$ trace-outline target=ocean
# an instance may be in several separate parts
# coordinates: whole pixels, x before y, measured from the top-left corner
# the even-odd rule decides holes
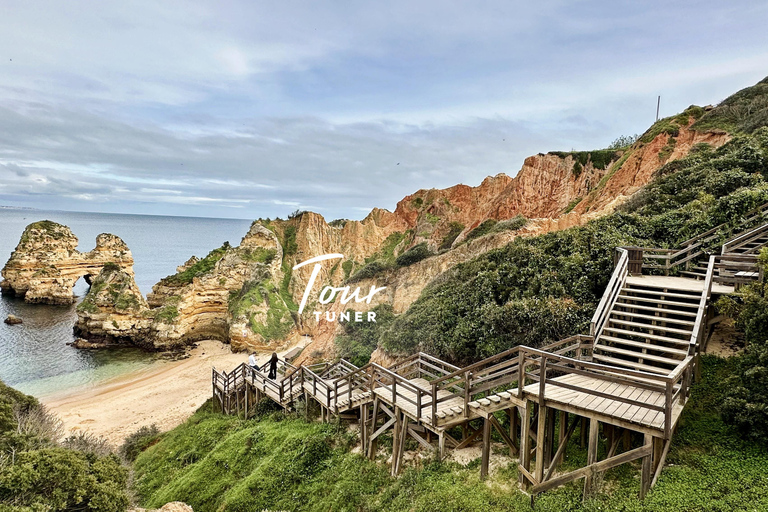
[[[4,296],[0,300],[0,320],[11,313],[24,319],[22,324],[10,326],[0,322],[0,380],[26,393],[39,397],[95,385],[106,379],[147,367],[157,360],[156,355],[133,348],[84,351],[66,345],[74,340],[72,329],[76,318],[75,305],[61,306],[30,304],[14,297]],[[203,256],[226,241],[237,246],[250,227],[250,220],[89,213],[0,208],[0,265],[4,265],[15,248],[24,229],[28,224],[41,220],[50,220],[69,226],[79,240],[78,251],[89,251],[95,247],[96,236],[101,233],[111,233],[121,237],[132,251],[137,285],[145,296],[159,279],[171,274],[192,255]],[[79,300],[88,292],[88,285],[81,278],[74,287]]]

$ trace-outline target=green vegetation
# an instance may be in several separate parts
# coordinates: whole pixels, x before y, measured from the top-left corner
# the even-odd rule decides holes
[[[626,149],[633,144],[641,137],[638,133],[633,135],[623,135],[618,137],[609,145],[607,149],[614,150]]]
[[[653,124],[638,140],[643,143],[648,143],[661,134],[666,134],[672,137],[678,137],[680,128],[687,125],[692,117],[695,121],[704,115],[704,110],[700,107],[692,105],[683,112],[674,116],[663,118]]]
[[[494,219],[487,219],[479,225],[470,231],[465,238],[466,241],[474,239],[485,235],[491,232],[491,231],[497,223],[498,221]]]
[[[352,271],[354,267],[354,261],[350,259],[351,260],[345,260],[342,264],[342,269],[344,273],[344,280],[348,280]]]
[[[739,296],[723,296],[717,304],[719,310],[735,319],[737,327],[744,333],[747,346],[745,354],[741,357],[737,369],[726,381],[727,396],[721,407],[725,420],[736,426],[745,438],[768,447],[768,280],[765,275],[768,268],[768,249],[763,249],[759,257],[759,263],[763,272],[763,279],[759,282],[743,287]]]
[[[349,278],[347,279],[346,283],[351,284],[374,277],[384,272],[393,268],[393,264],[388,264],[379,260],[375,260],[365,265],[358,271]]]
[[[103,442],[86,434],[74,435],[62,440],[62,427],[59,420],[47,412],[33,397],[27,396],[0,382],[0,510],[11,512],[23,512],[35,510],[88,510],[96,512],[122,512],[128,505],[127,484],[128,472],[117,456],[108,452]]]
[[[143,507],[157,507],[171,500],[181,500],[201,511],[213,510],[378,511],[473,511],[477,510],[531,512],[530,498],[516,490],[517,471],[514,464],[498,468],[485,483],[479,479],[479,458],[465,466],[450,462],[436,463],[428,459],[415,467],[408,464],[400,478],[391,478],[383,461],[386,455],[373,462],[349,451],[357,439],[345,429],[316,422],[308,423],[260,404],[261,415],[249,421],[210,412],[208,403],[183,425],[160,437],[159,441],[142,452],[136,460],[134,488]],[[699,511],[758,510],[768,508],[768,452],[744,439],[720,419],[716,410],[723,397],[723,380],[734,370],[737,360],[703,356],[702,381],[695,385],[667,459],[668,463],[657,484],[644,501],[638,500],[640,464],[632,463],[607,471],[600,494],[581,502],[581,480],[538,496],[535,501],[536,512],[595,512],[607,510],[638,512]],[[575,468],[584,463],[585,450],[578,447],[578,431],[567,448],[564,468]],[[603,458],[607,447],[601,438],[599,450]],[[505,425],[505,417],[499,413],[497,419]]]
[[[710,111],[705,113],[692,125],[693,129],[701,131],[714,130],[722,130],[732,133],[742,132],[747,133],[752,133],[761,127],[768,125],[768,77],[755,85],[744,89],[732,95]]]
[[[424,205],[424,201],[423,198],[419,197],[416,197],[412,202],[413,206],[417,209],[419,209]]]
[[[675,148],[677,141],[675,137],[670,137],[667,143],[660,151],[658,155],[659,161],[663,163],[667,161],[673,152]]]
[[[451,222],[449,226],[449,232],[445,235],[441,244],[439,247],[439,251],[443,251],[448,250],[452,247],[453,243],[460,234],[464,229],[465,227],[463,224],[456,222]]]
[[[248,248],[243,251],[243,257],[248,261],[262,263],[269,265],[274,259],[276,255],[276,250],[263,247],[257,247],[252,249]]]
[[[283,249],[284,258],[292,255],[296,254],[298,250],[298,246],[296,240],[296,231],[297,229],[295,225],[290,225],[285,227],[282,243]]]
[[[182,286],[191,283],[195,277],[201,276],[211,271],[219,260],[223,257],[227,250],[232,246],[226,241],[221,247],[213,250],[204,258],[198,261],[193,265],[181,272],[164,278],[161,281],[162,284],[169,286]]]
[[[578,161],[574,163],[572,170],[572,174],[576,180],[579,176],[580,176],[583,171],[583,167]]]
[[[580,197],[573,199],[563,211],[562,214],[567,214],[571,212],[583,199],[583,197]]]
[[[376,313],[376,323],[370,322],[346,322],[341,324],[343,332],[334,339],[337,349],[338,358],[343,358],[360,367],[369,362],[372,353],[376,348],[378,341],[378,328],[386,328],[394,318],[392,306],[388,304],[381,304],[370,310]]]
[[[581,173],[584,167],[591,163],[594,168],[604,170],[610,163],[619,158],[620,154],[610,148],[605,150],[587,151],[577,151],[569,152],[553,151],[548,153],[563,158],[572,157],[574,161],[574,167],[572,171],[577,178]]]
[[[435,225],[440,221],[440,217],[428,211],[425,212],[425,217],[428,222],[433,225]]]
[[[396,248],[411,234],[408,232],[396,232],[389,235],[382,244],[378,251],[366,259],[365,262],[368,263],[378,261],[390,264],[394,262]]]
[[[282,340],[288,333],[294,325],[293,317],[291,312],[294,305],[291,301],[290,307],[285,301],[279,289],[268,280],[252,280],[245,283],[241,289],[230,294],[228,305],[230,314],[236,318],[246,316],[250,327],[253,332],[260,335],[266,340]],[[254,307],[260,308],[258,311],[253,311]]]
[[[485,254],[450,270],[426,288],[419,299],[387,329],[380,329],[380,344],[387,350],[404,354],[422,350],[459,364],[473,361],[521,343],[535,346],[586,330],[588,322],[613,268],[613,251],[616,246],[633,245],[669,247],[724,222],[735,224],[743,214],[768,201],[768,128],[763,128],[750,135],[740,135],[716,151],[702,147],[686,158],[671,162],[660,169],[658,177],[619,211],[583,226],[530,238],[518,238],[505,247]],[[488,222],[475,229],[474,233],[488,233],[496,223]]]
[[[143,426],[137,431],[127,437],[124,441],[119,450],[120,455],[128,462],[133,462],[137,458],[139,454],[158,440],[160,435],[160,431],[156,425],[152,424],[151,426]]]
[[[182,297],[176,295],[168,298],[163,306],[150,310],[148,314],[152,315],[153,319],[165,323],[172,323],[179,315],[178,306]]]
[[[426,242],[422,242],[410,248],[406,251],[396,258],[395,262],[398,267],[403,267],[412,265],[435,254],[428,247]]]

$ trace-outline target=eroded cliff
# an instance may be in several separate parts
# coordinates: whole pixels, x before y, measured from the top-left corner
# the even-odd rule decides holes
[[[77,250],[78,240],[69,227],[50,221],[45,220],[30,224],[26,227],[16,248],[2,270],[3,280],[0,284],[3,293],[14,294],[32,303],[69,304],[76,300],[72,289],[79,278],[84,277],[89,281],[98,274],[106,263],[113,263],[129,274],[133,276],[133,257],[125,243],[117,236],[110,234],[99,234],[96,240],[96,248],[83,254]]]

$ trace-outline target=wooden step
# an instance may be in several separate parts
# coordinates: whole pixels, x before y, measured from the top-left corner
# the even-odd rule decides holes
[[[621,292],[628,292],[639,293],[645,295],[664,297],[680,298],[684,299],[699,300],[701,296],[701,292],[694,292],[691,294],[682,294],[674,292],[662,291],[653,291],[635,288],[624,287]]]
[[[635,282],[629,282],[625,284],[624,289],[639,289],[641,288],[650,291],[651,289],[656,290],[667,290],[673,292],[691,292],[689,293],[700,295],[702,292],[687,290],[681,290],[673,288],[670,288],[669,284],[656,283],[652,282],[641,282],[637,281]],[[703,268],[706,270],[706,267]]]
[[[618,297],[620,299],[629,300],[633,300],[643,302],[656,304],[660,304],[698,309],[698,303],[684,303],[672,301],[662,300],[654,298],[647,298],[634,296],[630,296],[619,294]]]
[[[614,333],[627,335],[664,342],[687,346],[689,344],[689,340],[677,338],[671,338],[658,335],[635,331],[630,331],[606,326],[603,331],[610,331]]]
[[[648,315],[632,312],[612,310],[611,314],[626,316],[634,318],[638,318],[670,323],[693,326],[695,322],[687,320],[676,319],[667,317]],[[668,311],[667,309],[662,311]]]
[[[653,355],[636,351],[623,349],[613,346],[599,345],[595,345],[593,349],[603,352],[613,353],[626,356],[633,357],[644,360],[653,361],[673,366],[675,366],[684,358],[677,359],[668,357]]]
[[[609,364],[651,373],[661,375],[667,375],[670,373],[669,369],[665,369],[640,363],[629,361],[623,359],[615,358],[599,354],[593,354],[593,360],[601,361]]]
[[[678,355],[686,356],[689,352],[686,350],[678,349],[660,345],[656,345],[648,343],[603,335],[594,346],[600,345],[603,340],[635,347],[642,349],[649,349],[666,352]]]
[[[660,312],[668,314],[672,314],[680,316],[686,316],[695,318],[698,314],[695,312],[654,307],[616,302],[614,305],[614,307],[618,306],[630,309],[655,312]]]
[[[669,332],[670,333],[686,335],[690,337],[692,330],[685,330],[656,325],[649,324],[616,319],[609,317],[608,321],[613,324],[619,324],[623,326],[637,327],[650,330],[659,331]]]

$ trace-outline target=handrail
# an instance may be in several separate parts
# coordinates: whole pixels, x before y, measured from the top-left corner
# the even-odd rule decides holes
[[[726,242],[722,247],[721,254],[725,254],[750,242],[759,237],[768,231],[768,224],[764,224],[748,231],[744,232],[740,235]]]
[[[590,335],[597,339],[602,332],[606,320],[625,282],[628,275],[628,262],[629,254],[627,250],[623,248],[617,248],[620,256],[615,268],[590,323]]]
[[[689,350],[688,355],[694,355],[698,350],[699,340],[705,327],[704,319],[708,302],[711,296],[712,285],[714,272],[715,262],[717,257],[713,255],[709,259],[704,285],[700,299],[696,317],[689,345]]]

